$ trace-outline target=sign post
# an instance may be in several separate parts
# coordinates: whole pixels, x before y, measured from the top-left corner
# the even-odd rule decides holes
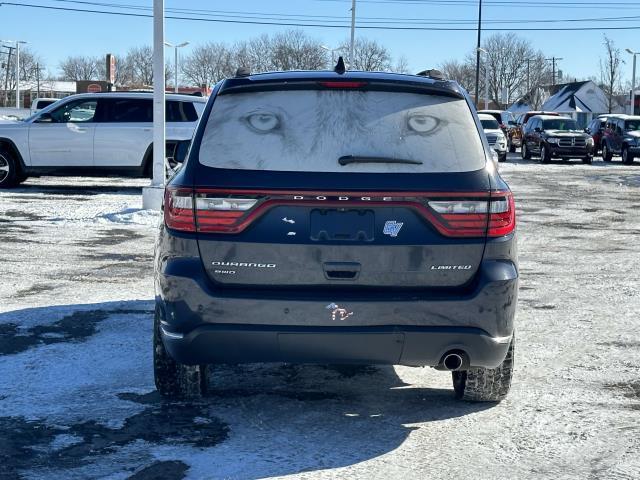
[[[161,210],[166,175],[165,170],[165,153],[166,148],[165,139],[165,86],[164,37],[164,0],[153,0],[154,23],[153,77],[153,173],[151,186],[143,188],[143,208]]]

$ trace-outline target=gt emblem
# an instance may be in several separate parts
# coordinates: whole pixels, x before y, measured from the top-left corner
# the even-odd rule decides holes
[[[334,303],[331,303],[324,308],[331,310],[331,317],[332,321],[339,320],[345,320],[349,317],[353,315],[353,312],[350,312],[345,309]]]
[[[392,237],[397,237],[403,225],[402,221],[399,223],[394,220],[390,220],[392,221],[386,221],[384,225],[383,234],[388,235]]]

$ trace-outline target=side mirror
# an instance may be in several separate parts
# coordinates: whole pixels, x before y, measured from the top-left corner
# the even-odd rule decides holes
[[[53,123],[53,119],[52,115],[48,112],[44,113],[43,113],[34,121],[37,123]]]

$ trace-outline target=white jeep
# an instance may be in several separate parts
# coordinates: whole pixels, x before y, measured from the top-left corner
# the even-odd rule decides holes
[[[151,93],[134,92],[130,93],[115,92],[111,93],[89,93],[69,96],[20,121],[0,123],[0,188],[10,188],[22,182],[30,176],[51,175],[72,175],[91,176],[102,175],[151,176],[152,166],[153,114],[153,97]],[[201,97],[167,94],[166,99],[166,123],[167,157],[172,158],[181,144],[189,143],[207,101]]]

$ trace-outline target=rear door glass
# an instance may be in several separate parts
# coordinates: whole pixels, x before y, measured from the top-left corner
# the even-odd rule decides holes
[[[130,99],[110,99],[108,113],[108,122],[129,123],[149,123],[153,121],[153,107],[152,100],[148,99]]]
[[[167,101],[166,110],[166,122],[194,122],[198,120],[198,115],[192,102],[172,101]]]
[[[381,172],[404,173],[473,171],[485,167],[485,156],[479,132],[467,103],[462,99],[430,94],[378,91],[332,90],[290,90],[224,94],[216,98],[209,116],[199,152],[200,163],[209,167],[233,169],[304,172]],[[392,160],[384,163],[349,163],[341,165],[338,159],[351,156],[355,158],[372,157]],[[399,159],[413,163],[397,163]]]

